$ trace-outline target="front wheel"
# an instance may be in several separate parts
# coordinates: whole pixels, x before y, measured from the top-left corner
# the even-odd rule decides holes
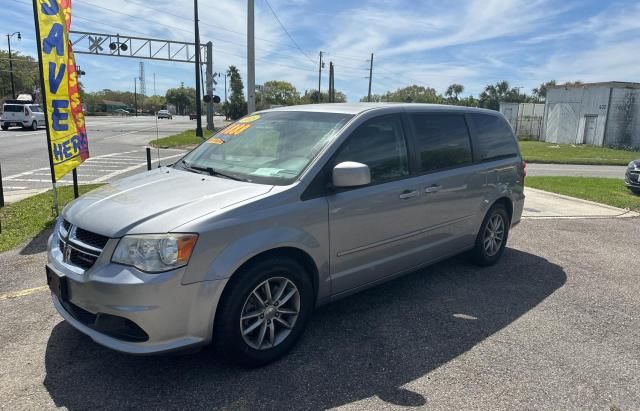
[[[475,245],[471,253],[473,262],[481,266],[489,266],[497,263],[503,253],[507,241],[510,224],[509,217],[504,205],[498,203],[493,205],[486,215],[481,226],[476,239]]]
[[[234,275],[225,291],[217,311],[214,327],[213,344],[222,356],[242,365],[252,367],[265,365],[278,359],[286,354],[294,345],[303,332],[312,311],[314,301],[312,284],[309,275],[303,266],[294,260],[282,258],[269,258],[250,265]]]
[[[38,127],[37,121],[33,121],[31,125],[31,130],[36,131],[37,131]]]
[[[9,127],[4,125],[0,127],[3,129],[1,130],[7,131]]]

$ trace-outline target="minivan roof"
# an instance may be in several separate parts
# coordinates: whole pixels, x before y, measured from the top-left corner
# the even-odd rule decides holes
[[[455,112],[462,113],[470,113],[474,112],[487,114],[498,115],[497,111],[472,107],[448,105],[434,104],[410,103],[326,103],[321,104],[312,104],[280,107],[267,110],[263,110],[263,112],[280,111],[298,111],[323,112],[353,114],[359,114],[366,111],[388,109],[394,108],[401,112],[405,108],[413,110],[418,109],[422,109],[430,111]]]

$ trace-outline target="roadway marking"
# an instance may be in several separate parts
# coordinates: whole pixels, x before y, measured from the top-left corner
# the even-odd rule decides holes
[[[0,294],[0,301],[5,300],[14,299],[38,293],[43,291],[48,290],[48,286],[42,286],[23,290],[14,292],[10,292],[2,294]]]
[[[146,161],[121,170],[116,171],[96,179],[91,182],[92,183],[104,182],[109,179],[119,175],[136,169],[147,165]],[[158,161],[165,160],[172,158],[178,157],[182,157],[185,153],[182,153],[171,156],[164,157],[159,160],[153,160],[152,163],[158,163]]]
[[[153,126],[147,127],[132,131],[124,133],[118,134],[111,136],[104,137],[103,140],[106,140],[122,136],[138,133],[139,132],[157,128],[156,127],[155,125]]]

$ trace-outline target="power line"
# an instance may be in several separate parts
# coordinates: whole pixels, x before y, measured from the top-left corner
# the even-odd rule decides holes
[[[268,7],[271,11],[274,17],[279,24],[282,29],[286,34],[298,50],[310,61],[314,64],[315,64],[314,60],[301,48],[288,31],[283,24],[270,4],[268,0],[264,0]]]

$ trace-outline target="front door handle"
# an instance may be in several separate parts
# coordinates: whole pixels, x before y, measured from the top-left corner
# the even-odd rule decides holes
[[[441,187],[443,186],[434,184],[424,189],[425,193],[434,193],[439,191],[443,188]]]
[[[419,193],[417,190],[404,190],[399,196],[400,199],[408,199],[416,197],[420,194]]]

